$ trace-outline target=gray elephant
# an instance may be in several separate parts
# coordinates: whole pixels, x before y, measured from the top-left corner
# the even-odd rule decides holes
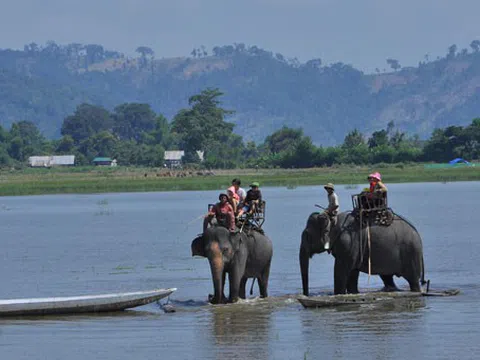
[[[360,271],[368,273],[369,250],[367,239],[368,235],[366,227],[362,225],[361,238],[359,222],[351,212],[345,212],[338,215],[334,226],[326,213],[312,213],[309,217],[305,229],[303,230],[299,254],[300,266],[302,278],[303,294],[309,296],[309,260],[314,255],[328,250],[335,257],[334,270],[334,294],[358,293],[358,279]],[[411,291],[420,292],[421,288],[419,281],[424,285],[424,264],[422,240],[416,229],[409,222],[395,214],[392,222],[388,227],[374,224],[369,225],[369,232],[371,248],[370,256],[371,262],[371,274],[379,274],[385,285],[384,291],[393,291],[398,290],[392,276],[403,277],[408,281]]]
[[[243,232],[232,233],[227,229],[221,226],[214,226],[206,229],[204,233],[193,240],[191,244],[192,256],[196,255],[205,257],[209,260],[214,288],[214,295],[210,302],[215,304],[227,302],[224,295],[225,277],[228,272],[229,278],[229,286],[230,292],[228,302],[236,302],[240,298],[246,298],[245,286],[248,278],[257,278],[261,297],[268,297],[267,292],[270,268],[273,252],[273,248],[271,240],[259,231],[251,230],[247,230]]]

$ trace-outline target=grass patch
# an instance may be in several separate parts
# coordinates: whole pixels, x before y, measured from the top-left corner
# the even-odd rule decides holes
[[[140,168],[124,168],[120,167],[104,169],[86,168],[27,169],[15,171],[0,172],[0,196],[55,194],[85,193],[128,192],[209,190],[227,189],[234,177],[240,177],[242,181],[242,186],[246,188],[250,182],[259,181],[261,187],[277,186],[289,189],[294,189],[299,186],[314,185],[320,185],[329,182],[339,185],[367,184],[366,176],[373,171],[379,171],[386,183],[427,182],[480,181],[480,167],[425,168],[423,164],[393,164],[374,166],[339,166],[324,168],[300,169],[243,169],[214,171],[215,175],[211,176],[200,176],[196,175],[180,177],[171,177],[159,176],[161,170]],[[105,208],[108,204],[108,200],[99,200],[98,205]],[[174,176],[177,172],[171,172]]]

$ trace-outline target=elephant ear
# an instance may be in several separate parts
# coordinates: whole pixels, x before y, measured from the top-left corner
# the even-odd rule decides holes
[[[191,246],[192,256],[199,256],[206,257],[205,250],[205,240],[203,234],[200,234],[192,241]]]
[[[321,231],[326,232],[328,232],[330,229],[330,221],[329,216],[324,213],[320,213],[322,214],[318,214],[316,219],[317,221],[317,225]]]
[[[230,235],[230,241],[232,245],[232,250],[235,252],[239,250],[242,243],[243,242],[241,233],[235,233]]]

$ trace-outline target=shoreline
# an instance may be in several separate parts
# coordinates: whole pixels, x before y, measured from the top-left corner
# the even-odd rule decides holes
[[[243,188],[247,188],[251,182],[258,181],[261,188],[275,186],[285,186],[288,190],[300,186],[320,185],[329,182],[339,185],[353,186],[367,183],[366,178],[369,173],[379,170],[385,183],[437,182],[480,181],[480,166],[440,168],[425,168],[423,164],[414,164],[408,165],[399,164],[380,166],[349,166],[301,169],[243,169],[206,171],[198,170],[171,170],[150,168],[104,167],[64,168],[41,169],[29,168],[22,170],[0,172],[0,196],[17,196],[55,194],[83,194],[125,192],[182,191],[220,190],[229,186],[233,178],[241,178]]]

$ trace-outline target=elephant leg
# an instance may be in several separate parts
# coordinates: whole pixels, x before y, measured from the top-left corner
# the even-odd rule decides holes
[[[270,267],[271,264],[270,261],[263,271],[260,277],[258,277],[258,282],[260,294],[260,298],[264,298],[268,297],[268,286]]]
[[[335,295],[340,294],[344,294],[346,293],[347,283],[348,278],[350,274],[350,272],[342,262],[337,259],[335,260],[334,269],[334,293]]]
[[[239,299],[239,294],[241,282],[241,276],[242,276],[238,270],[233,270],[229,272],[229,281],[230,291],[229,302],[233,303],[238,301]]]
[[[405,277],[405,278],[409,284],[410,288],[410,291],[415,292],[421,292],[421,287],[419,281],[419,276],[408,276],[410,277]]]
[[[222,299],[222,303],[227,303],[227,299],[228,300],[225,295],[224,291],[226,280],[226,271],[224,271],[222,275],[222,289],[221,293]]]
[[[246,299],[246,286],[248,278],[244,276],[241,280],[240,282],[239,293],[239,297],[243,299]]]
[[[359,270],[352,270],[348,278],[347,285],[347,293],[354,294],[355,294],[359,293],[358,288],[358,282],[359,274]]]
[[[384,288],[381,290],[387,292],[399,291],[399,290],[396,285],[393,278],[393,275],[380,275],[381,278],[384,284]]]
[[[209,297],[209,302],[213,304],[226,304],[228,301],[224,293],[225,282],[226,278],[226,271],[223,271],[222,276],[222,284],[220,294],[220,301],[216,298],[214,294],[209,294],[208,299]]]

